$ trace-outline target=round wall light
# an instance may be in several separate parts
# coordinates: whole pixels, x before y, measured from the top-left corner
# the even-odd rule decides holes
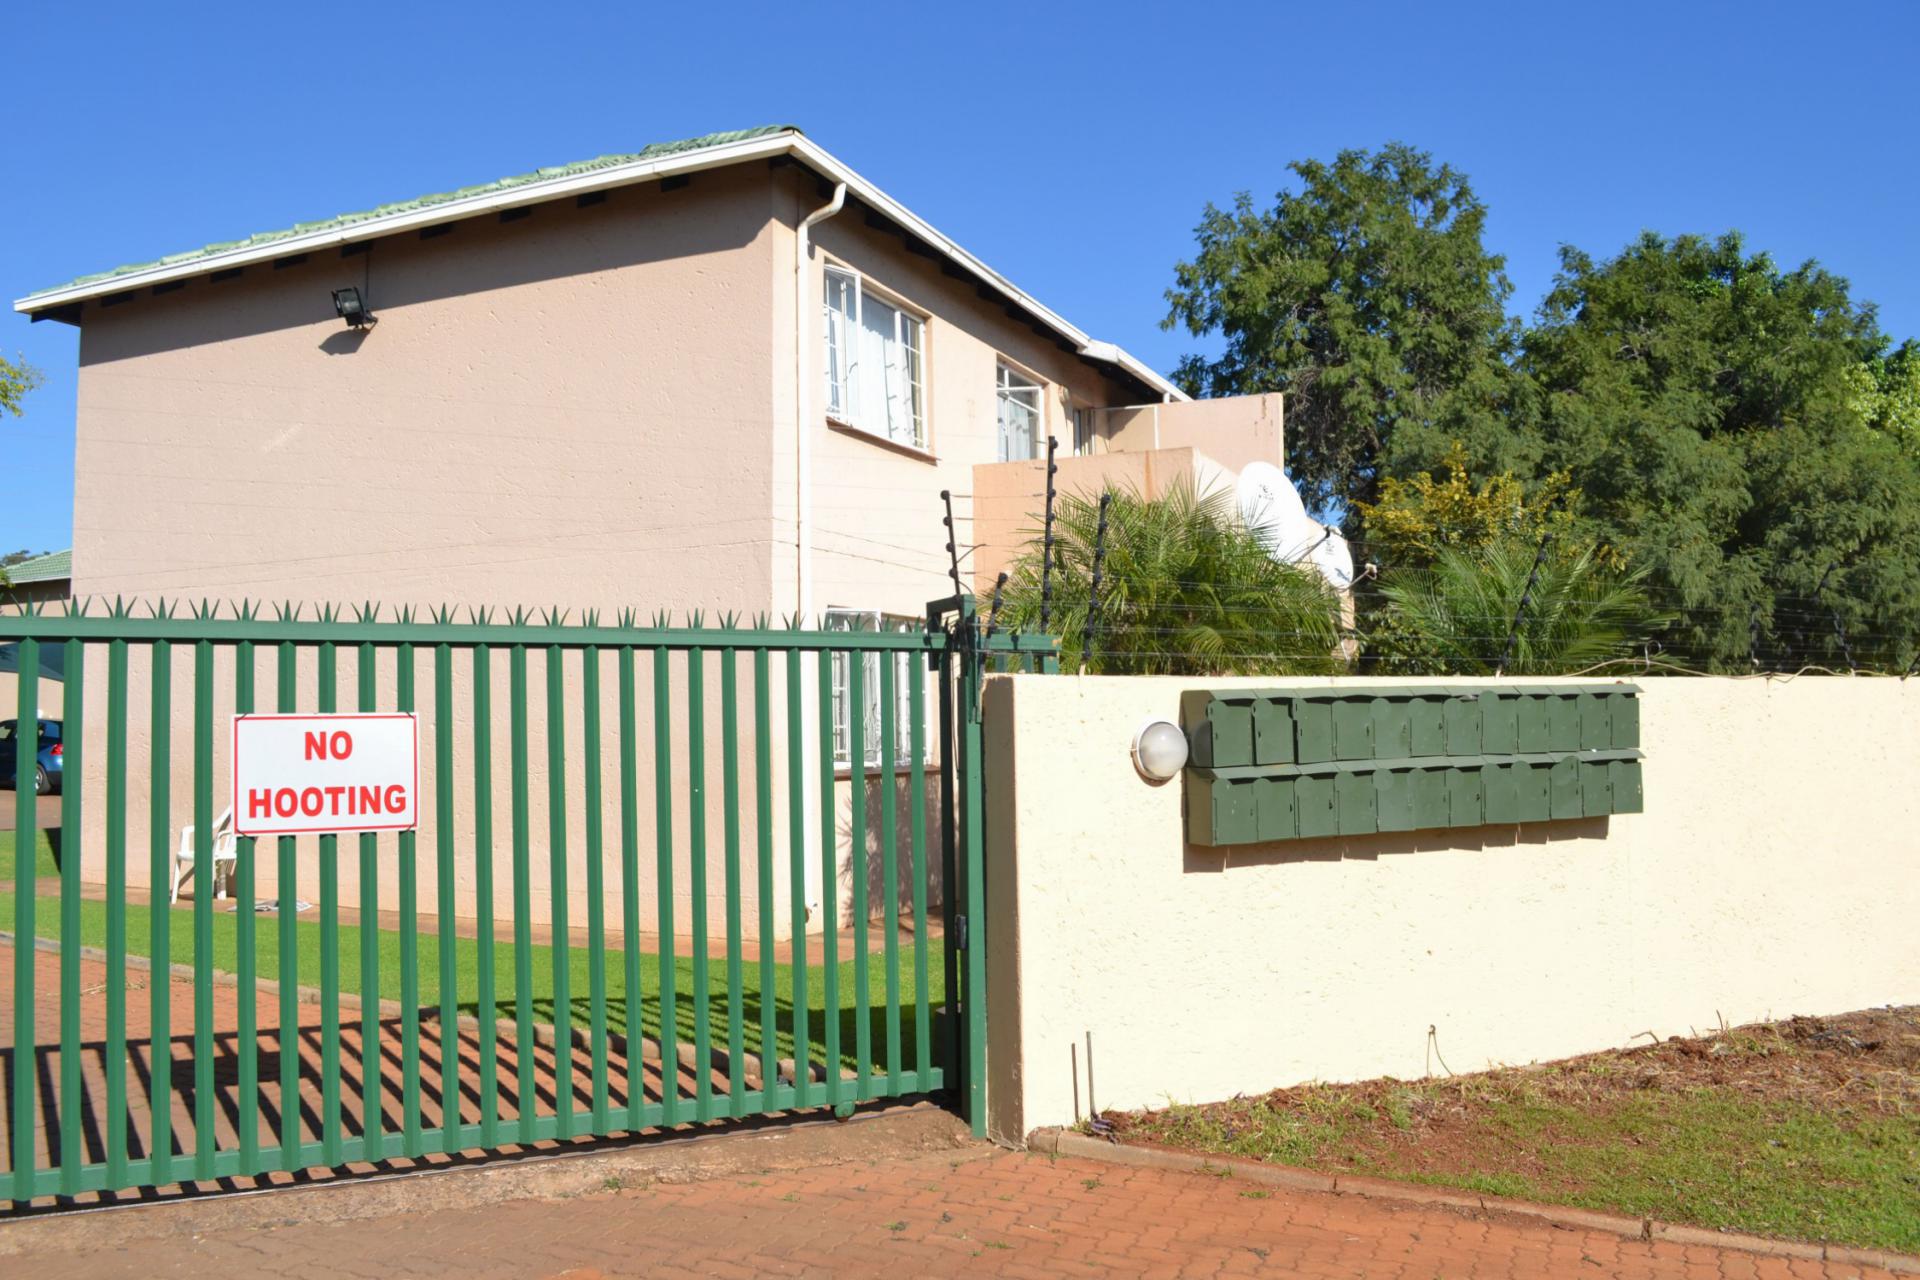
[[[1131,748],[1133,763],[1143,778],[1156,785],[1164,783],[1177,776],[1187,763],[1189,750],[1186,734],[1179,726],[1167,720],[1156,718],[1145,722],[1133,737]]]

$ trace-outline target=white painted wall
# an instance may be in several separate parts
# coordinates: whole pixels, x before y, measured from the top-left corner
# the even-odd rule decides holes
[[[1107,1108],[1217,1099],[1310,1081],[1420,1076],[1429,1069],[1429,1029],[1454,1072],[1561,1057],[1714,1025],[1920,1000],[1920,683],[1881,679],[1641,679],[1646,813],[1602,819],[1249,846],[1222,853],[1185,845],[1180,781],[1156,789],[1133,772],[1126,746],[1145,717],[1175,718],[1182,688],[1274,685],[1277,681],[1025,676],[990,678],[987,689],[990,1114],[995,1136],[1015,1144],[1034,1128],[1073,1120],[1070,1045],[1081,1045],[1081,1107],[1086,1107],[1085,1033],[1093,1033],[1098,1104]]]

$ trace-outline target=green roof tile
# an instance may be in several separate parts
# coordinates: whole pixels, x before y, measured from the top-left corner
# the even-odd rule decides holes
[[[49,553],[17,563],[5,569],[5,574],[15,586],[29,583],[67,579],[71,577],[71,549]]]
[[[87,275],[37,292],[43,294],[97,283],[163,266],[174,266],[241,248],[266,245],[295,236],[346,227],[457,200],[499,192],[532,183],[577,176],[601,170],[685,152],[715,147],[783,132],[799,132],[793,125],[772,125],[743,130],[720,132],[682,140],[648,145],[637,152],[605,155],[571,164],[552,166],[449,192],[433,193],[331,218],[299,223],[290,228],[259,233],[240,239],[219,242],[145,262],[129,264]]]

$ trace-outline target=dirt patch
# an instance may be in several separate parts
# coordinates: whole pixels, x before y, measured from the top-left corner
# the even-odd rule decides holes
[[[1382,1079],[1346,1085],[1310,1085],[1201,1105],[1107,1117],[1118,1141],[1253,1158],[1336,1173],[1364,1173],[1772,1234],[1916,1248],[1920,1240],[1920,1005],[1742,1026],[1538,1065],[1414,1081]]]

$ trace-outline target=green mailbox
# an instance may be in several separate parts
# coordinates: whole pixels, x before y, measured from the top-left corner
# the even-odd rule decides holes
[[[1533,753],[1520,756],[1521,767],[1516,771],[1518,786],[1518,809],[1520,822],[1537,822],[1549,820],[1552,816],[1551,795],[1551,774],[1556,757],[1547,753]]]
[[[1182,722],[1190,741],[1190,764],[1206,769],[1244,766],[1255,763],[1253,743],[1253,697],[1239,694],[1218,695],[1202,691],[1189,692],[1182,696]]]
[[[1184,794],[1189,841],[1210,846],[1586,818],[1642,812],[1643,759],[1639,744],[1639,688],[1621,683],[1502,684],[1202,691],[1183,693],[1180,714],[1193,748]]]
[[[1376,754],[1373,745],[1375,700],[1370,697],[1348,697],[1333,702],[1334,758],[1343,761],[1372,759]]]
[[[1416,828],[1415,794],[1415,769],[1403,761],[1383,762],[1377,766],[1372,775],[1374,786],[1377,829],[1384,832],[1410,831]]]
[[[1615,759],[1610,766],[1610,777],[1613,812],[1621,814],[1635,814],[1643,812],[1642,779],[1642,763],[1636,751],[1633,758]]]
[[[1333,696],[1308,693],[1294,697],[1291,705],[1295,726],[1295,759],[1301,763],[1316,763],[1334,760]]]
[[[1489,757],[1482,771],[1485,822],[1489,824],[1507,825],[1522,822],[1521,793],[1521,776],[1529,767],[1515,756]]]
[[[1609,690],[1589,690],[1579,693],[1580,717],[1580,731],[1578,747],[1587,750],[1612,748],[1611,709],[1614,696]]]
[[[1410,755],[1417,757],[1442,756],[1447,755],[1446,713],[1451,700],[1444,696],[1422,695],[1414,698],[1409,702]]]
[[[1449,770],[1436,762],[1422,764],[1412,771],[1413,793],[1414,829],[1427,830],[1444,828],[1450,825]]]
[[[1371,768],[1341,767],[1334,775],[1335,801],[1339,834],[1346,835],[1373,833],[1378,830],[1376,791]]]
[[[1302,838],[1334,836],[1340,832],[1336,805],[1335,782],[1338,771],[1329,761],[1312,765],[1303,765],[1295,781],[1296,818],[1298,834]]]
[[[1253,736],[1253,763],[1264,765],[1291,764],[1295,758],[1293,703],[1283,695],[1262,694],[1254,699],[1252,706]]]
[[[1518,710],[1522,699],[1520,694],[1492,690],[1481,693],[1479,700],[1482,722],[1481,752],[1490,756],[1504,756],[1514,754],[1518,749]]]
[[[1225,778],[1205,771],[1196,771],[1188,776],[1186,796],[1189,841],[1196,845],[1215,846],[1256,842],[1259,838],[1257,821],[1256,778]]]
[[[1444,702],[1445,754],[1454,757],[1480,756],[1484,749],[1482,738],[1481,698],[1478,691],[1453,689]]]
[[[1382,759],[1401,759],[1412,755],[1411,732],[1413,699],[1402,692],[1382,690],[1375,693],[1370,699],[1372,718],[1370,756]]]
[[[1552,695],[1545,691],[1527,691],[1515,701],[1516,727],[1516,740],[1512,750],[1522,754],[1538,754],[1550,751],[1551,737],[1551,713]]]
[[[1287,773],[1277,776],[1260,778],[1255,783],[1257,837],[1262,842],[1292,839],[1298,834],[1295,809],[1296,777]]]
[[[1613,762],[1603,757],[1602,753],[1582,754],[1578,762],[1582,792],[1582,812],[1585,817],[1604,816],[1613,813],[1611,779]]]
[[[1640,711],[1638,690],[1631,685],[1610,694],[1610,716],[1612,737],[1611,746],[1616,749],[1632,749],[1640,747]]]
[[[1549,727],[1547,749],[1555,752],[1578,750],[1582,745],[1581,693],[1578,686],[1563,686],[1556,689],[1548,700]]]
[[[1581,818],[1585,813],[1581,768],[1577,755],[1556,753],[1549,769],[1550,801],[1550,817],[1554,819]]]
[[[1448,796],[1448,825],[1455,827],[1470,827],[1482,825],[1489,820],[1484,813],[1483,787],[1484,767],[1481,756],[1456,756],[1451,759],[1445,772]]]

